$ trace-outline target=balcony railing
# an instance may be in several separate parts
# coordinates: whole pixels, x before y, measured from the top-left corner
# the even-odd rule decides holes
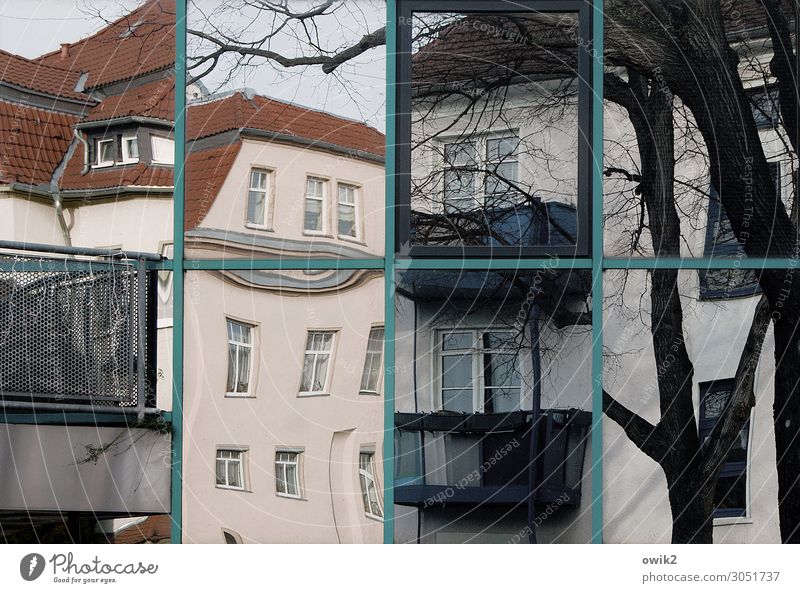
[[[557,502],[561,505],[574,506],[580,503],[584,460],[591,414],[580,410],[544,410],[534,424],[532,412],[524,411],[501,414],[399,413],[395,415],[396,439],[395,503],[426,508],[431,506],[451,504],[482,505],[513,505],[525,502],[532,496],[537,503]],[[536,447],[531,447],[531,436],[536,434]]]
[[[0,253],[0,402],[5,409],[77,409],[140,413],[155,408],[157,295],[156,272],[147,269],[146,258],[93,250],[59,249],[72,252],[62,256]]]

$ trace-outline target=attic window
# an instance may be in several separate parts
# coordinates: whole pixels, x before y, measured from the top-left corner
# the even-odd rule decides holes
[[[151,136],[152,156],[153,163],[174,165],[174,141],[169,138],[157,136]]]
[[[96,161],[96,167],[106,167],[115,165],[114,150],[114,143],[113,139],[109,139],[105,140],[97,140]]]
[[[123,163],[135,163],[139,161],[139,155],[138,140],[136,136],[124,136],[122,139],[122,153]]]

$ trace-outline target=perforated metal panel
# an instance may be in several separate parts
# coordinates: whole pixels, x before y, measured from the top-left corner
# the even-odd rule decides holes
[[[153,397],[149,382],[152,373],[146,371],[143,382],[136,366],[140,362],[149,368],[148,339],[139,340],[139,316],[143,315],[144,331],[156,331],[146,302],[153,292],[146,275],[137,273],[137,262],[18,257],[0,257],[0,397],[7,401],[40,401],[103,406],[136,406],[140,397]]]

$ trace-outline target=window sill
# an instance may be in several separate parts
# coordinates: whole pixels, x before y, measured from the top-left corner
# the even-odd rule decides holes
[[[226,398],[237,399],[256,399],[256,395],[251,394],[231,393],[225,393],[224,397]]]
[[[361,390],[359,392],[360,395],[365,395],[369,396],[378,397],[382,394],[381,393],[377,391]]]
[[[282,498],[293,500],[302,501],[307,501],[307,500],[304,496],[300,495],[293,495],[277,492],[276,491],[276,496]]]
[[[316,237],[333,239],[335,237],[329,233],[322,231],[315,231],[303,229],[302,234],[303,236]]]
[[[382,523],[384,522],[382,517],[380,517],[367,513],[365,513],[366,518],[377,522]]]
[[[299,392],[297,396],[298,398],[315,397],[323,397],[330,396],[330,392]]]
[[[222,490],[226,490],[247,493],[253,493],[250,489],[216,484],[216,488]]]
[[[260,225],[253,223],[245,223],[245,228],[253,230],[256,230],[268,232],[274,232],[274,229],[270,227],[264,225]]]
[[[337,239],[350,243],[357,244],[363,246],[367,246],[366,242],[357,237],[353,237],[345,235],[337,235]]]
[[[137,164],[140,162],[137,158],[136,160],[124,160],[116,164],[125,165]]]
[[[108,168],[112,167],[118,163],[112,162],[107,162],[109,163],[104,163],[94,164],[90,167],[93,169],[101,169]]]
[[[713,527],[722,526],[738,525],[749,524],[753,523],[752,517],[719,517],[713,519]]]

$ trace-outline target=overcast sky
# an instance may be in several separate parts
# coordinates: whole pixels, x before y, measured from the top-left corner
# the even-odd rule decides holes
[[[325,75],[317,67],[298,71],[281,71],[263,64],[250,68],[228,81],[225,64],[204,81],[213,90],[230,90],[236,88],[249,87],[261,94],[364,121],[384,130],[385,74],[384,49],[380,48],[370,52],[358,60],[341,68],[335,76]],[[0,46],[3,50],[29,57],[34,57],[56,49],[64,42],[73,42],[96,31],[104,25],[102,20],[91,16],[92,8],[96,8],[109,20],[117,18],[139,4],[138,0],[0,0]],[[382,4],[376,1],[345,0],[358,6],[362,19],[354,28],[365,24],[372,30],[383,25],[384,14]],[[345,38],[358,38],[364,32],[355,29],[343,30],[346,24],[331,21],[321,24],[322,42],[337,48]],[[216,0],[197,0],[199,6],[206,14],[213,13],[215,6],[221,4]],[[249,15],[242,14],[239,21],[233,20],[226,25],[233,29],[244,27]],[[190,7],[190,20],[199,13]],[[291,53],[292,47],[285,45],[280,49]]]

